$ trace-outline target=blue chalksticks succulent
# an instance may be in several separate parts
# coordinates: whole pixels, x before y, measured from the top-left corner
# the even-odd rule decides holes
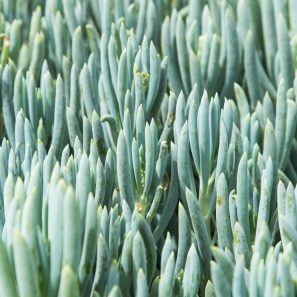
[[[87,0],[0,0],[0,295],[6,297],[178,297],[297,296],[297,38],[297,0]]]

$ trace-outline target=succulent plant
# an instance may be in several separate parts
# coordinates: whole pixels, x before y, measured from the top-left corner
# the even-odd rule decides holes
[[[0,138],[0,295],[6,297],[49,296],[135,297],[295,296],[297,291],[297,79],[295,72],[297,65],[297,0],[241,0],[46,0],[1,0],[0,5]]]

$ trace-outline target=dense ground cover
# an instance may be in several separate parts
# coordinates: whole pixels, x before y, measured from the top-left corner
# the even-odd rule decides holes
[[[0,138],[0,296],[50,296],[166,297],[215,296],[295,296],[297,268],[297,79],[295,75],[297,51],[297,0],[53,0],[1,0],[0,5],[0,89],[1,99]]]

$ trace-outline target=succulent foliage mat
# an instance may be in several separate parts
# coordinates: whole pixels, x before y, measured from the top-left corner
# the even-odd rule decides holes
[[[297,0],[0,0],[0,295],[6,297],[160,297],[297,296],[297,128]]]

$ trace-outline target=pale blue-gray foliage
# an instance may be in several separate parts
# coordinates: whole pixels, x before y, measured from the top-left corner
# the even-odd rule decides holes
[[[292,296],[296,296],[297,249],[297,78],[295,71],[297,64],[297,0],[87,0],[1,0],[0,6],[0,295],[7,297],[22,296],[51,297],[60,296],[161,297]]]

